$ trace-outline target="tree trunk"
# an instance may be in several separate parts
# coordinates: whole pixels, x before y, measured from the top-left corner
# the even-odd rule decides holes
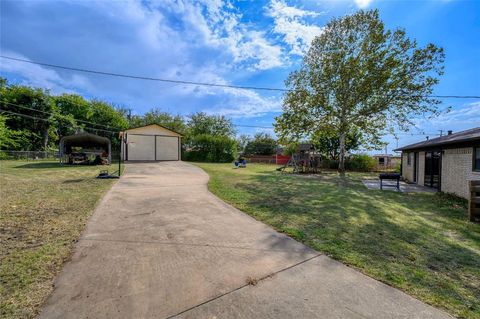
[[[48,147],[49,137],[49,126],[45,126],[43,131],[42,134],[42,142],[43,150],[46,151],[47,151]]]
[[[339,158],[339,165],[338,170],[342,176],[343,175],[345,174],[345,161],[346,149],[345,144],[346,140],[346,136],[345,132],[341,132],[339,138],[340,149]]]

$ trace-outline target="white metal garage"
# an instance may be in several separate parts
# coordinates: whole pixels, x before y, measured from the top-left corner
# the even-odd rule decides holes
[[[176,161],[181,159],[181,135],[160,125],[155,124],[129,129],[121,133],[122,141],[122,158],[126,161]]]

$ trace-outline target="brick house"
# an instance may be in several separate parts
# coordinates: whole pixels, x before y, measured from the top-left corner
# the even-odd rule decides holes
[[[402,152],[401,160],[402,166],[401,174],[403,179],[409,182],[434,188],[440,191],[448,193],[452,193],[464,198],[468,198],[469,192],[469,188],[468,184],[470,180],[480,180],[480,127],[454,133],[450,130],[447,135],[413,144],[402,147],[395,150]]]

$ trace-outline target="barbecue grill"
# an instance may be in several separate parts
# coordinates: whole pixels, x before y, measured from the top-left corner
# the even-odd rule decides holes
[[[380,184],[380,188],[382,191],[383,187],[383,180],[395,180],[397,181],[396,186],[394,185],[384,185],[387,186],[396,187],[398,191],[399,189],[400,191],[399,181],[400,183],[400,176],[402,176],[398,173],[381,173],[379,174]]]

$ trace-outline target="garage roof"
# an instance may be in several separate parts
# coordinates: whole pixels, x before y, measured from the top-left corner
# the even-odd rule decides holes
[[[130,130],[146,127],[151,126],[156,126],[162,128],[178,135],[182,137],[183,137],[183,135],[162,125],[160,125],[156,123],[150,123],[152,124],[143,125],[129,128],[124,131],[127,132]]]

